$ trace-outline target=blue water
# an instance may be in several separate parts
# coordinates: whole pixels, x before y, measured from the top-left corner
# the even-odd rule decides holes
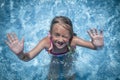
[[[47,36],[49,29],[51,20],[56,16],[60,15],[69,17],[72,21],[74,26],[74,31],[78,34],[76,35],[86,40],[90,40],[90,38],[87,33],[86,31],[90,28],[96,28],[100,30],[101,28],[104,32],[104,40],[105,44],[102,50],[98,50],[96,51],[89,49],[81,47],[77,47],[76,52],[76,59],[73,64],[74,68],[72,72],[76,73],[76,80],[120,80],[120,1],[118,0],[54,0],[4,0],[0,0],[0,80],[45,80],[47,75],[48,75],[51,58],[44,49],[37,57],[36,57],[32,60],[28,62],[24,62],[20,60],[13,54],[5,43],[4,40],[6,40],[6,34],[10,32],[15,32],[18,36],[20,40],[24,35],[25,39],[25,52],[26,52],[32,49],[43,37]]]

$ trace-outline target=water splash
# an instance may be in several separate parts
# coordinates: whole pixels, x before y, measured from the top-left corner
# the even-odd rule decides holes
[[[93,1],[87,0],[75,0],[73,1],[69,0],[63,1],[65,0],[59,0],[54,1],[48,0],[35,0],[31,1],[21,0],[22,1],[11,0],[5,1],[7,0],[1,0],[0,3],[0,29],[1,27],[0,34],[0,75],[0,79],[3,80],[11,80],[15,79],[16,80],[43,80],[46,78],[48,71],[49,64],[51,59],[49,55],[48,55],[46,51],[42,51],[38,56],[31,61],[27,63],[20,61],[8,48],[4,42],[6,34],[9,32],[16,32],[20,40],[24,35],[25,39],[25,51],[28,51],[32,49],[43,37],[47,36],[48,33],[51,20],[56,16],[61,15],[69,17],[72,21],[74,26],[74,31],[78,34],[76,35],[84,39],[88,40],[90,39],[86,31],[90,28],[95,28],[104,30],[104,35],[105,45],[103,49],[102,50],[94,51],[89,49],[78,47],[77,47],[76,51],[77,57],[75,62],[74,60],[74,70],[77,74],[76,75],[76,80],[88,80],[86,79],[93,80],[119,80],[120,78],[120,71],[119,73],[120,67],[120,47],[119,49],[120,43],[120,36],[119,38],[120,32],[120,4],[119,0],[91,0]]]

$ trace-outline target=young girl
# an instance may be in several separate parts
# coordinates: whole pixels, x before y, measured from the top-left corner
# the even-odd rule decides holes
[[[69,55],[69,54],[74,52],[76,46],[80,46],[85,47],[96,50],[98,47],[102,47],[104,44],[103,37],[103,33],[102,31],[98,32],[96,29],[92,29],[88,31],[89,36],[91,37],[92,41],[86,41],[76,36],[73,31],[73,26],[71,21],[68,17],[62,16],[58,16],[54,18],[51,23],[50,30],[50,34],[41,40],[37,45],[37,46],[30,51],[26,53],[24,53],[24,40],[23,38],[20,42],[18,39],[16,35],[17,34],[13,34],[11,33],[7,34],[8,41],[6,41],[6,42],[9,47],[20,59],[24,61],[28,61],[32,59],[42,51],[40,50],[47,49],[45,50],[49,52],[48,53],[53,55],[54,60],[59,60],[59,61],[64,59],[69,60],[65,57],[61,57],[64,56]]]

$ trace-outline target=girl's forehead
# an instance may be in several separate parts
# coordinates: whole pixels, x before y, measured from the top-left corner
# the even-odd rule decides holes
[[[52,30],[52,32],[58,32],[66,34],[70,34],[69,31],[70,30],[68,30],[63,26],[65,25],[59,24],[54,24]]]
[[[65,25],[57,23],[58,24],[54,24],[52,29],[58,30],[69,31],[64,27]]]

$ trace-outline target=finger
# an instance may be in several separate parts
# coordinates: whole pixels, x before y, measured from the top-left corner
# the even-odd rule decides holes
[[[23,49],[24,47],[24,39],[23,37],[21,41],[20,42],[21,47],[22,46]]]
[[[18,40],[18,38],[16,34],[14,32],[13,35],[14,40]]]
[[[93,30],[95,29],[90,29],[90,32],[93,33]]]
[[[21,43],[25,44],[24,43],[24,37],[23,37],[20,42]]]
[[[91,31],[91,33],[93,36],[96,35],[95,28],[93,28],[89,31]]]
[[[9,42],[11,43],[12,41],[12,36],[9,32],[7,35],[7,37]]]
[[[92,30],[89,30],[87,31],[90,37],[92,38],[93,36],[92,32],[90,31]]]
[[[12,32],[11,35],[13,41],[16,40],[14,35],[16,34]]]
[[[90,29],[90,31],[92,35],[93,36],[97,35],[96,34],[95,28],[91,28],[93,29]]]
[[[96,28],[94,28],[95,34],[98,35],[98,32]]]
[[[100,30],[100,35],[103,35],[103,30]]]
[[[98,33],[97,34],[97,30],[98,29],[94,28],[90,30],[92,31],[91,32],[93,36],[97,35]]]

